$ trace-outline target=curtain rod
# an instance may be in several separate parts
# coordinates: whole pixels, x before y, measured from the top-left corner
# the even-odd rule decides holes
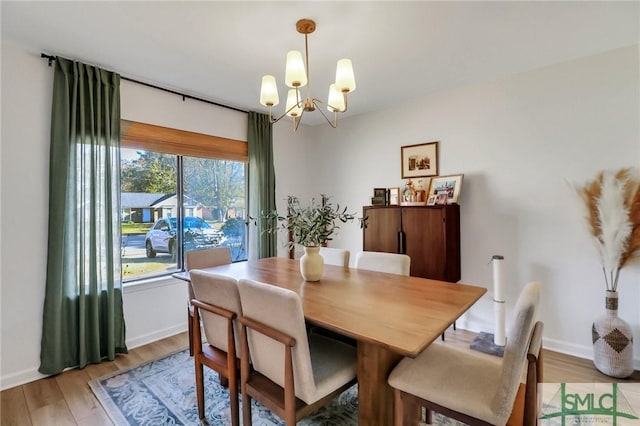
[[[244,113],[248,113],[250,111],[245,110],[235,107],[223,104],[213,101],[201,98],[186,94],[176,91],[151,84],[130,78],[121,75],[120,78],[127,81],[159,90],[180,96],[183,98],[184,102],[186,98],[210,104],[221,107],[240,112]],[[41,53],[41,58],[48,60],[48,64],[51,68],[52,62],[56,60],[55,56],[48,55],[44,53]]]

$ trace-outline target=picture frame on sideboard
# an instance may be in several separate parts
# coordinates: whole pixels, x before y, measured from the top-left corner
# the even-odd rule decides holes
[[[400,201],[400,188],[398,187],[390,187],[392,188],[388,188],[389,198],[388,196],[389,204],[390,205],[399,205]]]
[[[430,183],[428,195],[429,200],[432,196],[436,196],[436,205],[437,203],[437,197],[441,191],[446,191],[447,197],[447,204],[459,203],[459,198],[460,196],[463,178],[463,173],[458,175],[440,176],[432,178]]]

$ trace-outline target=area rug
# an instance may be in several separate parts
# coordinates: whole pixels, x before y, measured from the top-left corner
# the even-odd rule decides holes
[[[89,385],[111,419],[118,426],[198,425],[202,424],[198,417],[193,360],[187,349],[125,371],[119,371],[92,381]],[[300,425],[315,426],[349,426],[358,424],[358,405],[357,384],[312,415],[297,423]],[[205,367],[204,371],[205,391],[205,414],[207,422],[211,425],[230,425],[229,391],[218,383],[217,373]],[[252,404],[252,423],[257,426],[279,426],[285,424],[263,406],[254,400]],[[436,416],[434,423],[441,425],[458,424],[450,419]]]

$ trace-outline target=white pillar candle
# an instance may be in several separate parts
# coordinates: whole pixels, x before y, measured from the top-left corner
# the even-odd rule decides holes
[[[504,257],[499,255],[494,255],[492,258],[493,269],[494,293],[494,323],[495,328],[494,337],[494,344],[501,346],[505,346],[506,342],[505,305],[503,273],[503,265]]]

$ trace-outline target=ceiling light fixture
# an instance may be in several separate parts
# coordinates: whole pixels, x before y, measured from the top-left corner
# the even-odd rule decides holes
[[[309,73],[308,35],[314,32],[316,28],[315,21],[308,19],[301,19],[296,24],[297,31],[305,36],[305,52],[306,66],[299,51],[288,51],[287,56],[285,78],[286,85],[291,88],[288,92],[285,111],[280,117],[273,119],[272,108],[280,103],[276,81],[274,75],[263,75],[260,96],[260,104],[269,107],[269,118],[272,125],[287,115],[292,117],[294,132],[298,127],[305,111],[313,111],[317,108],[332,127],[336,129],[338,112],[345,112],[347,108],[347,94],[355,90],[356,86],[351,59],[340,59],[337,63],[335,83],[330,85],[328,99],[326,103],[327,110],[334,113],[333,121],[325,114],[321,107],[322,101],[311,97]],[[306,85],[306,97],[302,98],[300,89]]]

